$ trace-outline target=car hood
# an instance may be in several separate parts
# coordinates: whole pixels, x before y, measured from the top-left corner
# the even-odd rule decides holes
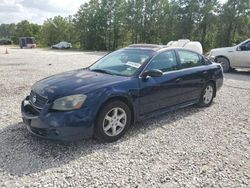
[[[130,78],[128,77],[127,77],[112,75],[101,73],[94,72],[86,69],[79,69],[81,70],[77,70],[66,72],[49,77],[39,81],[35,83],[32,87],[32,91],[36,92],[36,93],[49,99],[50,100],[64,96],[76,94],[87,94],[87,93],[100,88],[103,87],[127,80]]]
[[[211,50],[211,53],[217,53],[215,54],[220,53],[225,53],[235,51],[235,47],[226,47],[222,48],[216,48]]]

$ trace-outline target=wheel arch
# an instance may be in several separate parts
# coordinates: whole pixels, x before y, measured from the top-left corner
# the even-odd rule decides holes
[[[134,109],[135,110],[133,105],[132,103],[127,97],[123,96],[112,96],[108,98],[100,105],[100,106],[97,112],[97,115],[95,116],[98,116],[100,112],[106,104],[107,104],[113,101],[120,101],[126,104],[129,108],[131,112],[131,124],[134,124],[135,120],[135,113]]]
[[[214,86],[214,97],[216,97],[217,90],[216,81],[211,79],[212,80],[208,80],[206,84],[207,86],[208,83],[212,83]]]
[[[230,68],[231,67],[231,63],[229,58],[223,55],[219,55],[215,57],[215,61],[217,62],[217,59],[220,58],[224,58],[228,60],[229,64]]]

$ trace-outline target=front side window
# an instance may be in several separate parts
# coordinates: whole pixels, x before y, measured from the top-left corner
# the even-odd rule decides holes
[[[187,51],[180,51],[182,50],[178,51],[179,56],[182,69],[183,68],[189,68],[197,66],[206,65],[206,63],[202,57],[202,56],[199,55],[193,52]]]
[[[126,76],[130,76],[134,75],[144,62],[151,58],[154,52],[154,51],[150,50],[128,49],[122,49],[111,53],[98,61],[89,68],[92,71],[101,72],[114,75]]]
[[[177,63],[176,56],[174,51],[166,51],[161,53],[155,57],[154,57],[150,63],[147,67],[146,70],[150,70],[155,69],[161,70],[162,72],[166,72],[174,70],[177,70]]]
[[[246,43],[242,45],[241,49],[243,50],[241,51],[250,51],[250,41],[246,42]]]

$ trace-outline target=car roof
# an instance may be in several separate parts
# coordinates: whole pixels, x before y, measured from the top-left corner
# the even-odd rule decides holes
[[[131,44],[133,45],[129,45],[129,46],[125,48],[128,49],[139,49],[152,50],[157,51],[165,47],[166,46],[154,44]]]
[[[131,45],[127,46],[129,47],[125,47],[125,49],[135,49],[148,50],[152,50],[158,52],[156,51],[172,50],[184,50],[193,52],[197,53],[196,51],[189,49],[181,47],[173,47],[164,45],[150,44],[133,44]]]

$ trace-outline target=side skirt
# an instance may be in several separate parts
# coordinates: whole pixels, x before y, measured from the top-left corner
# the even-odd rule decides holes
[[[200,101],[196,99],[194,100],[183,103],[173,106],[164,108],[150,113],[143,115],[138,118],[138,122],[139,121],[146,119],[153,118],[167,113],[168,112],[176,110],[190,106],[198,103]]]

